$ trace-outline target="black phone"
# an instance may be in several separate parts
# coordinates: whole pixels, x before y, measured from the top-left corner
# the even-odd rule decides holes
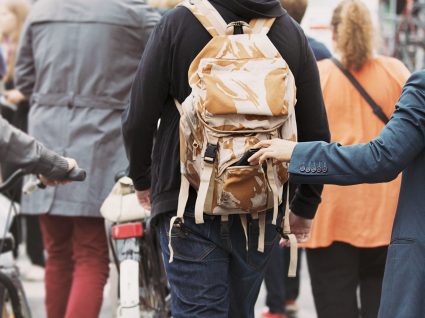
[[[249,158],[260,150],[260,148],[252,148],[248,150],[238,161],[231,165],[232,166],[249,166],[250,164],[248,161]]]

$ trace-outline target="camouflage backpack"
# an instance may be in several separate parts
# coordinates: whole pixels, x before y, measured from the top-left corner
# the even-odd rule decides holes
[[[282,200],[284,184],[288,181],[287,164],[269,162],[265,166],[238,165],[238,161],[259,141],[274,138],[296,140],[297,131],[295,117],[296,90],[294,77],[285,61],[267,36],[274,19],[254,19],[248,24],[244,22],[235,22],[227,24],[212,5],[206,0],[190,0],[179,4],[189,9],[212,36],[211,40],[192,62],[188,73],[190,86],[192,91],[182,105],[175,101],[180,113],[180,138],[181,184],[177,215],[171,221],[171,229],[178,218],[182,223],[190,186],[194,187],[198,193],[195,208],[195,223],[203,223],[203,213],[220,216],[225,223],[231,214],[239,214],[247,238],[247,214],[259,221],[258,251],[264,252],[265,223],[267,210],[273,209],[273,225],[277,221],[278,207]],[[296,257],[296,240],[290,233],[288,218],[284,217],[284,234],[290,237],[292,253]],[[173,259],[170,229],[170,262]],[[288,216],[288,202],[285,214]],[[292,266],[290,275],[295,272]],[[241,34],[234,34],[237,29]]]

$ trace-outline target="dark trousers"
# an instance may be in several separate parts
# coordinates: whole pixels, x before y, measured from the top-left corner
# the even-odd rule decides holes
[[[30,259],[32,264],[44,267],[45,263],[44,253],[44,249],[40,227],[39,222],[39,215],[26,215],[25,218],[27,234],[26,239],[26,251]]]
[[[325,248],[307,249],[307,257],[314,299],[317,312],[319,318],[376,318],[378,314],[383,276],[387,253],[387,246],[374,248],[358,248],[346,243],[339,242],[335,242],[330,246]],[[357,291],[358,287],[360,291],[360,304],[358,304]]]
[[[268,213],[266,228],[264,253],[257,251],[258,245],[258,220],[253,220],[248,217],[248,248],[243,228],[238,215],[230,216],[228,223],[222,223],[220,217],[213,217],[205,216],[205,223],[196,225],[194,219],[186,213],[184,224],[173,227],[171,235],[171,243],[174,253],[174,261],[170,263],[169,235],[170,215],[164,215],[159,217],[157,229],[164,258],[167,275],[171,288],[172,308],[173,318],[254,318],[254,308],[264,276],[264,272],[273,246],[278,244],[278,235],[275,226],[271,224],[272,213]]]
[[[298,252],[299,258],[296,277],[292,278],[288,277],[288,272],[290,257],[290,248],[282,248],[277,245],[273,249],[271,259],[267,267],[264,280],[267,292],[266,300],[266,304],[268,307],[270,312],[275,313],[285,313],[285,301],[295,300],[298,298],[300,285],[300,276],[301,248]]]

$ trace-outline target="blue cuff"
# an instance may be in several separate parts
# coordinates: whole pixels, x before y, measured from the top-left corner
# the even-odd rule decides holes
[[[310,176],[311,175],[324,175],[328,173],[328,167],[327,163],[323,160],[318,160],[312,156],[313,151],[318,148],[322,144],[326,144],[328,143],[318,142],[306,142],[298,143],[294,149],[289,166],[289,170],[288,170],[290,174]]]

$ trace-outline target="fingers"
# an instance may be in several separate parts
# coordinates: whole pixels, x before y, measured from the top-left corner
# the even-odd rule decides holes
[[[267,147],[271,145],[272,145],[272,140],[265,140],[261,141],[252,147],[255,148],[262,148]]]
[[[76,161],[74,159],[70,158],[64,158],[67,160],[68,164],[68,171],[72,171],[71,170],[78,166]]]
[[[42,184],[46,186],[50,186],[53,187],[61,185],[65,185],[70,183],[70,181],[66,181],[52,180],[45,177],[46,176],[39,175],[38,177]]]
[[[151,209],[150,194],[150,190],[146,190],[144,191],[136,191],[136,195],[139,203],[144,209],[149,210]]]
[[[254,164],[258,163],[261,164],[266,160],[269,158],[272,158],[271,154],[273,151],[268,148],[264,148],[260,150],[248,159],[248,162],[252,163],[250,164]]]

